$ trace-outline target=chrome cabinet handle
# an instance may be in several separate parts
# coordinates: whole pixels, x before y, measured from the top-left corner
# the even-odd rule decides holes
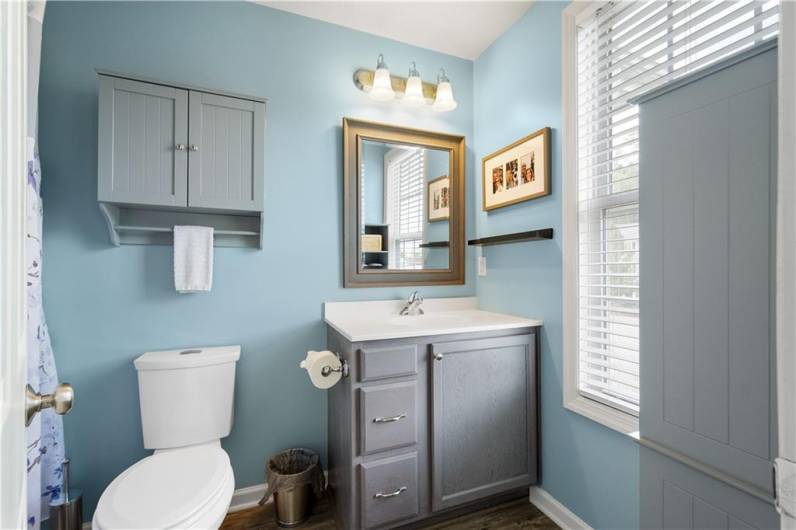
[[[434,355],[435,360],[440,361],[443,359],[443,355],[439,353],[435,354]]]
[[[38,393],[28,384],[26,388],[26,426],[30,425],[31,422],[36,413],[48,408],[53,408],[56,414],[63,415],[70,411],[72,407],[74,396],[74,391],[71,385],[67,383],[62,383],[57,386],[52,394],[42,395]]]
[[[186,149],[186,145],[181,143],[179,143],[175,145],[175,150],[179,151],[183,151]]]
[[[375,499],[384,499],[393,497],[397,496],[401,494],[407,490],[407,486],[403,486],[390,493],[377,492],[374,496]]]
[[[407,415],[406,413],[402,413],[395,416],[389,417],[377,417],[373,419],[373,423],[389,423],[398,421],[406,417]]]
[[[195,152],[199,150],[199,148],[197,145],[193,144],[191,144],[189,148],[191,150],[189,151]]]

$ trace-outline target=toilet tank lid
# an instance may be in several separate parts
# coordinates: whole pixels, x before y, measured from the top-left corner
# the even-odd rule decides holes
[[[189,368],[222,364],[236,362],[240,356],[240,345],[230,346],[185,348],[172,350],[147,352],[135,359],[134,364],[137,370],[141,371],[148,370],[161,370]]]

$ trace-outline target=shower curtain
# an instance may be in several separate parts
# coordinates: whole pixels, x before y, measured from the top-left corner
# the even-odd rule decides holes
[[[28,160],[27,167],[26,251],[27,271],[27,326],[28,382],[36,391],[43,394],[52,392],[58,382],[53,353],[42,304],[42,205],[40,193],[41,175],[36,140],[38,87],[42,26],[45,5],[45,1],[28,1],[28,98],[27,121],[29,137],[27,143]],[[62,419],[51,410],[46,410],[36,416],[27,430],[27,466],[28,480],[27,503],[27,520],[29,529],[38,530],[43,518],[47,519],[49,502],[60,499],[62,480],[62,465],[64,454]]]

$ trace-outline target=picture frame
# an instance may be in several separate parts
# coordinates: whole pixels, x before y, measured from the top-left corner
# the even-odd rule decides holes
[[[488,211],[545,196],[550,195],[550,127],[545,127],[528,135],[505,147],[482,158],[482,211]]]
[[[440,176],[427,182],[427,218],[428,222],[435,222],[449,220],[450,216],[450,180],[447,174]]]

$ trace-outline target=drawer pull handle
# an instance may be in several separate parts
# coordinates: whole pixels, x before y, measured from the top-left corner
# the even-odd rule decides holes
[[[401,494],[407,490],[407,486],[403,486],[390,493],[377,492],[374,496],[375,499],[384,499],[393,497],[397,496]]]
[[[406,413],[402,413],[396,416],[388,417],[377,417],[373,419],[373,423],[390,423],[398,421],[406,417],[407,415]]]

